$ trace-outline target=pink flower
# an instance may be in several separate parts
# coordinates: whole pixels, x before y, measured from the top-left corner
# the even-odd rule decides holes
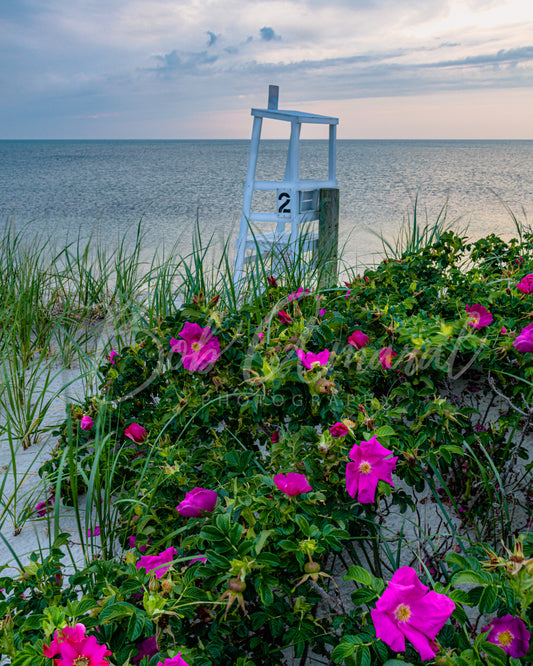
[[[53,506],[54,502],[54,497],[50,497],[44,502],[40,502],[36,504],[33,510],[39,517],[43,517],[47,514],[49,509]]]
[[[285,475],[283,474],[278,474],[274,476],[273,480],[277,488],[289,496],[296,496],[313,490],[308,483],[305,475],[290,472]]]
[[[360,349],[368,345],[369,341],[369,337],[360,330],[355,330],[348,338],[348,343],[352,345],[357,349]]]
[[[267,278],[266,278],[268,283],[272,288],[276,288],[278,285],[277,280],[272,276],[267,276]]]
[[[504,327],[502,327],[500,331],[500,334],[507,334],[507,329]]]
[[[279,431],[275,430],[271,437],[271,443],[274,444],[279,442],[280,440]]]
[[[491,630],[486,639],[487,641],[495,644],[502,648],[507,655],[517,659],[525,656],[529,649],[530,632],[526,628],[525,624],[520,618],[516,618],[508,614],[500,618],[495,618],[486,626],[482,628],[483,632]]]
[[[111,655],[111,651],[109,651],[105,645],[100,645],[94,636],[85,637],[85,626],[79,622],[75,627],[66,627],[54,633],[54,638],[51,642],[50,646],[43,645],[43,652],[44,656],[51,659],[54,658],[56,666],[108,666],[109,662],[105,657]]]
[[[385,347],[380,350],[379,355],[379,360],[382,366],[383,370],[391,369],[392,365],[392,359],[398,354],[390,347]]]
[[[154,570],[156,577],[159,578],[163,577],[170,567],[173,560],[177,553],[176,549],[173,547],[169,547],[158,555],[144,555],[137,561],[136,566],[138,570],[145,568],[147,573]]]
[[[329,432],[333,437],[338,438],[344,437],[349,431],[346,425],[340,422],[337,422],[329,428]]]
[[[163,662],[158,662],[157,666],[189,666],[181,656],[181,652],[176,655],[176,656],[172,658],[168,658]]]
[[[111,350],[109,355],[107,357],[109,360],[111,364],[115,365],[114,357],[117,356],[119,356],[119,353],[113,350]]]
[[[291,324],[292,322],[292,318],[285,310],[281,310],[278,312],[278,316],[282,324]]]
[[[80,426],[83,431],[84,430],[88,430],[92,429],[93,425],[94,425],[93,420],[90,416],[86,415],[85,415],[81,417]]]
[[[526,353],[533,352],[533,323],[529,324],[529,325],[522,329],[520,333],[514,341],[513,345],[519,352]]]
[[[137,655],[132,659],[132,663],[138,665],[141,661],[144,656],[146,656],[149,658],[159,653],[159,648],[156,637],[152,636],[137,645],[138,651]]]
[[[217,493],[212,490],[196,487],[193,490],[186,493],[185,497],[180,504],[176,507],[179,514],[183,517],[200,517],[205,513],[211,512],[215,507],[217,500]]]
[[[480,329],[488,325],[492,322],[493,318],[492,314],[488,312],[486,308],[479,304],[475,304],[471,306],[466,305],[466,311],[470,318],[469,325],[477,329]]]
[[[259,333],[257,334],[260,341],[263,341],[265,337],[265,334],[263,333]]]
[[[349,454],[353,462],[348,463],[346,469],[346,490],[353,499],[357,493],[359,503],[374,503],[378,481],[382,480],[389,484],[393,487],[392,472],[395,468],[398,457],[392,457],[392,452],[381,445],[374,435],[369,441],[361,441],[360,445],[354,445]]]
[[[445,595],[434,592],[420,582],[414,569],[406,565],[395,572],[385,591],[376,604],[376,608],[370,611],[376,631],[376,636],[382,640],[395,652],[402,652],[406,650],[405,639],[408,639],[419,653],[422,660],[434,659],[435,653],[429,641],[434,640],[455,609],[455,603]]]
[[[125,430],[124,435],[129,438],[133,441],[138,444],[142,443],[147,439],[148,433],[146,429],[137,423],[133,421]]]
[[[306,369],[311,370],[319,367],[324,366],[328,363],[330,352],[326,349],[316,354],[312,352],[307,352],[307,353],[300,349],[297,349],[296,353],[302,364]]]
[[[319,311],[319,315],[320,317],[324,317],[324,314],[325,316],[327,310],[323,308],[322,307]]]
[[[309,292],[308,288],[304,291],[303,287],[299,287],[298,290],[292,293],[287,296],[287,300],[288,302],[297,301],[301,298],[306,296]]]
[[[351,294],[351,290],[348,290],[345,294],[344,298],[347,299],[348,299]]]
[[[527,274],[516,286],[519,291],[525,294],[529,294],[533,293],[533,274]]]
[[[181,341],[171,337],[170,345],[173,352],[177,352],[182,354],[182,362],[185,369],[193,371],[201,371],[206,370],[209,366],[217,361],[220,356],[220,345],[217,337],[213,335],[210,327],[201,328],[197,323],[190,323],[185,323],[182,331],[178,334],[182,339]]]
[[[96,526],[94,530],[89,529],[87,533],[87,535],[89,538],[97,536],[101,535],[100,534],[100,527],[98,526]]]

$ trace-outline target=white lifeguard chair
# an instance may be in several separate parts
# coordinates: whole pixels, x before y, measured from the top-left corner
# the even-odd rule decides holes
[[[290,110],[278,110],[279,87],[271,85],[269,89],[268,109],[251,109],[251,114],[254,118],[245,185],[235,265],[234,279],[236,287],[240,290],[245,265],[256,260],[258,252],[261,256],[279,256],[284,252],[286,259],[292,253],[316,250],[318,243],[318,233],[308,231],[307,226],[319,217],[319,193],[321,189],[337,188],[336,169],[336,129],[338,118]],[[256,171],[263,118],[291,122],[290,137],[284,179],[279,181],[256,181]],[[329,125],[328,177],[324,179],[300,179],[300,161],[299,142],[302,123]],[[276,191],[276,210],[272,212],[260,212],[252,210],[253,193],[257,191]],[[276,223],[275,231],[252,233],[252,226],[261,231],[257,225],[263,223]],[[302,224],[306,226],[305,236],[300,238]]]

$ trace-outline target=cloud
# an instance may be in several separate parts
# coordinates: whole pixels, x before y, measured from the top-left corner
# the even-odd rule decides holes
[[[280,36],[276,35],[275,30],[270,27],[266,27],[261,28],[259,32],[262,40],[267,42],[272,41],[277,41],[282,40]]]
[[[153,71],[160,73],[167,73],[173,71],[178,71],[185,72],[190,74],[195,73],[199,73],[203,65],[211,65],[218,60],[218,55],[209,55],[207,51],[193,52],[181,52],[175,49],[168,54],[155,56],[155,58],[160,64]]]
[[[215,33],[211,31],[207,31],[206,33],[208,36],[208,41],[207,46],[209,47],[213,46],[216,42],[218,38],[218,37]]]

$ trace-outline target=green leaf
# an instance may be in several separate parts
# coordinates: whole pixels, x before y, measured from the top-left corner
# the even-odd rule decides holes
[[[255,550],[257,555],[260,554],[267,540],[271,535],[275,533],[275,530],[262,530],[255,544]]]
[[[363,568],[356,565],[354,565],[349,567],[348,571],[343,578],[344,581],[351,580],[367,586],[372,586],[373,576]]]
[[[484,585],[491,581],[490,576],[483,572],[467,571],[460,571],[452,576],[451,583],[452,585],[463,584],[479,584]]]
[[[379,428],[374,434],[373,432],[374,435],[378,440],[381,436],[381,438],[390,437],[394,436],[396,434],[394,430],[391,426],[385,425]]]
[[[144,629],[145,623],[145,618],[139,613],[131,616],[128,625],[127,632],[128,638],[132,641],[137,640],[142,634]]]
[[[359,662],[360,666],[371,666],[371,655],[370,650],[368,646],[362,646],[358,652],[357,657],[358,657],[357,661]]]
[[[303,515],[297,514],[294,518],[295,521],[304,535],[309,538],[311,536],[309,523]]]
[[[340,642],[334,649],[332,653],[331,658],[333,662],[337,664],[341,662],[345,658],[353,654],[357,647],[354,643]]]
[[[479,602],[479,608],[482,613],[490,613],[493,609],[495,603],[497,599],[497,591],[494,586],[489,586],[484,589]]]

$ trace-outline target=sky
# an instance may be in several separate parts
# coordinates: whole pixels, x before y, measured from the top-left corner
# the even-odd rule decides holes
[[[280,107],[339,117],[340,139],[533,139],[533,0],[0,0],[0,139],[214,139],[247,139],[251,132],[250,107],[266,108],[269,83],[280,85]],[[287,137],[286,123],[265,122],[264,138]],[[302,138],[325,138],[325,127],[307,128]]]

